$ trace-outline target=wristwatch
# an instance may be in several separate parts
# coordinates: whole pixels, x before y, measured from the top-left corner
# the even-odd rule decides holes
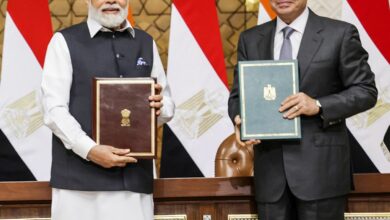
[[[319,107],[319,113],[317,114],[322,114],[322,106],[320,102],[318,101],[320,100],[315,100],[315,104]]]

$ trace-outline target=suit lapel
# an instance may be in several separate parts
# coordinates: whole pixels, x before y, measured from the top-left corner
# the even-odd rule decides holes
[[[276,24],[276,19],[274,19],[266,26],[263,25],[261,29],[260,30],[259,28],[260,34],[258,45],[259,60],[273,60],[273,56],[274,40]]]
[[[309,16],[305,30],[302,39],[300,47],[297,58],[299,63],[300,79],[301,83],[302,83],[309,66],[313,58],[317,52],[323,40],[320,33],[323,28],[322,22],[320,20],[317,15],[315,15],[310,9]]]

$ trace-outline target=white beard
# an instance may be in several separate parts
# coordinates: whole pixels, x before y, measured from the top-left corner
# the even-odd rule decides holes
[[[110,6],[104,5],[101,8],[97,9],[96,8],[92,6],[91,2],[89,2],[89,14],[88,12],[89,17],[93,19],[103,26],[103,27],[110,28],[116,28],[120,27],[123,22],[124,22],[128,15],[128,10],[127,10],[123,8],[118,4],[114,4]],[[106,14],[102,12],[102,10],[107,8],[115,8],[119,9],[119,13],[117,14]]]

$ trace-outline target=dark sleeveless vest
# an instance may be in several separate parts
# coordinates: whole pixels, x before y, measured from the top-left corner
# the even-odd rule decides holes
[[[99,32],[91,39],[87,23],[84,22],[61,31],[66,41],[70,54],[73,70],[73,79],[70,94],[69,110],[71,114],[80,124],[83,130],[91,137],[92,133],[92,82],[94,77],[150,77],[153,61],[153,40],[148,34],[140,30],[135,29],[135,39],[128,31],[120,32]],[[51,173],[51,185],[55,188],[74,190],[93,191],[114,191],[125,190],[142,193],[152,193],[153,187],[153,167],[151,160],[140,160],[135,164],[128,164],[124,169],[119,167],[108,169],[99,166],[78,156],[71,150],[66,149],[60,139],[53,135],[53,147],[52,152],[53,158]],[[147,65],[141,65],[137,66],[137,60],[140,59],[147,62]]]

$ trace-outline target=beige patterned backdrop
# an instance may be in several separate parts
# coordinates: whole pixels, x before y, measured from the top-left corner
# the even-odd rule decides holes
[[[246,29],[256,25],[257,19],[258,0],[216,0],[219,20],[225,58],[229,80],[231,82],[236,55],[235,51],[239,33]],[[152,35],[157,42],[164,65],[166,68],[170,25],[171,0],[130,0],[131,5],[137,26]],[[83,21],[87,15],[87,9],[86,0],[48,0],[52,17],[53,30],[58,30]],[[309,0],[309,6],[315,11],[320,14],[336,18],[340,17],[341,9],[341,0]],[[6,9],[8,0],[0,0],[0,53],[2,53],[2,47]]]

